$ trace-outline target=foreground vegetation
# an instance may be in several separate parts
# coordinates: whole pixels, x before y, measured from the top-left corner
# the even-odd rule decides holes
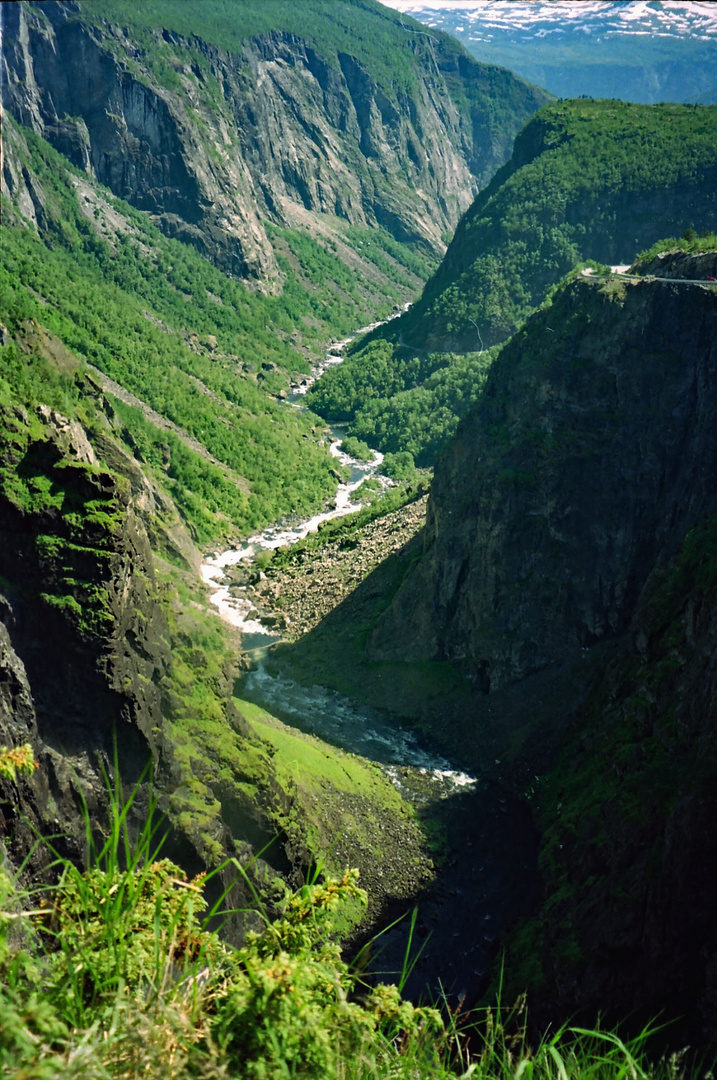
[[[162,827],[150,798],[148,817],[137,823],[134,804],[138,788],[124,798],[120,782],[107,779],[111,815],[103,839],[97,841],[87,806],[84,811],[90,864],[84,871],[58,855],[46,840],[58,881],[52,886],[22,888],[7,861],[0,868],[0,1075],[26,1080],[131,1078],[150,1075],[159,1080],[219,1077],[268,1080],[388,1077],[505,1080],[524,1076],[550,1080],[631,1076],[642,1080],[683,1076],[678,1058],[651,1067],[645,1053],[645,1035],[628,1044],[614,1033],[566,1029],[539,1042],[533,1050],[526,1039],[524,1005],[506,1015],[499,1007],[478,1016],[414,1006],[401,998],[400,985],[376,985],[344,961],[337,933],[344,905],[366,903],[355,872],[349,869],[337,880],[314,880],[283,898],[280,917],[269,920],[256,897],[254,914],[260,925],[238,949],[225,945],[215,927],[228,915],[221,896],[210,909],[203,893],[211,874],[187,880],[179,867],[162,856]],[[28,747],[0,750],[0,774],[18,784],[35,767]],[[231,859],[236,876],[247,882],[246,869]]]

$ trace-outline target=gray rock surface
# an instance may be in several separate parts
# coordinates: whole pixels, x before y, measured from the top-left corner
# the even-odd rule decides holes
[[[19,3],[4,6],[3,104],[17,120],[39,132],[78,166],[139,208],[149,211],[167,234],[189,242],[231,274],[259,280],[265,289],[281,277],[264,221],[296,226],[323,219],[325,229],[335,217],[356,225],[383,225],[398,238],[418,242],[439,254],[444,250],[442,235],[454,227],[476,190],[508,156],[513,135],[548,96],[505,72],[477,65],[466,55],[437,55],[416,44],[412,95],[384,92],[359,60],[346,51],[324,56],[305,41],[277,30],[246,41],[241,56],[167,30],[151,31],[174,66],[174,79],[162,83],[137,44],[117,26],[97,26],[77,19],[81,5],[51,1],[38,5]],[[34,217],[43,194],[28,191],[22,205]],[[474,103],[461,113],[455,105],[455,82]],[[5,183],[17,187],[22,178],[8,175]]]

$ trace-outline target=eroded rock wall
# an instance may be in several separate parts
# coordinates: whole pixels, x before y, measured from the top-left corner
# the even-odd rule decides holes
[[[267,217],[279,224],[304,225],[317,215],[363,225],[384,225],[397,237],[442,253],[444,233],[454,227],[476,188],[507,156],[513,135],[547,95],[504,73],[449,55],[435,54],[416,40],[412,91],[383,91],[364,64],[344,50],[326,57],[297,36],[278,30],[247,41],[240,56],[167,30],[153,31],[156,51],[171,68],[168,78],[160,77],[146,52],[121,27],[83,23],[81,5],[54,1],[40,4],[21,2],[4,7],[3,104],[19,121],[44,135],[57,149],[133,205],[151,213],[167,233],[191,243],[228,272],[269,286],[280,274],[264,224]],[[451,81],[463,85],[477,100],[463,116],[448,89]]]
[[[408,660],[451,659],[458,661],[485,692],[493,691],[627,629],[642,587],[660,559],[671,556],[693,523],[717,508],[714,480],[717,470],[717,302],[714,287],[658,281],[633,283],[614,278],[605,284],[578,279],[563,289],[551,307],[536,314],[509,343],[493,367],[482,400],[467,417],[437,466],[428,512],[423,560],[405,583],[373,635],[371,654]]]

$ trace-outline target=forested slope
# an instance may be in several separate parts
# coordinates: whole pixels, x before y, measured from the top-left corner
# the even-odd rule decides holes
[[[419,464],[431,464],[461,418],[479,396],[498,344],[508,338],[560,279],[579,263],[625,264],[660,238],[717,228],[717,107],[629,105],[621,102],[576,100],[547,105],[517,136],[512,158],[480,193],[462,219],[442,263],[408,314],[352,344],[346,364],[326,373],[307,397],[311,407],[327,419],[349,421],[349,432],[384,450],[410,452]]]
[[[679,235],[688,228],[713,230],[717,225],[717,107],[663,105],[642,106],[613,101],[573,100],[548,105],[519,133],[511,160],[476,199],[460,223],[443,262],[401,328],[406,340],[417,345],[460,350],[474,349],[480,338],[486,347],[505,339],[545,296],[549,288],[582,259],[608,264],[628,264],[640,250],[663,236]]]

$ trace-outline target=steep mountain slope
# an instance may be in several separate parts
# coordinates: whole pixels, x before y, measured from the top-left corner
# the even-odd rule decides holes
[[[407,581],[373,637],[375,653],[412,658],[459,658],[486,692],[518,680],[571,652],[627,630],[639,594],[658,560],[672,555],[690,527],[715,508],[715,323],[717,303],[714,286],[656,279],[636,282],[614,277],[594,281],[578,276],[512,338],[493,365],[479,403],[464,420],[437,467],[429,508],[425,557]],[[694,274],[704,279],[709,271],[693,256]]]
[[[441,265],[401,329],[406,340],[417,345],[462,350],[491,345],[506,338],[566,272],[581,259],[616,265],[630,262],[635,252],[664,236],[679,235],[686,227],[714,229],[717,224],[717,107],[627,105],[617,102],[565,101],[548,106],[519,133],[511,161],[478,196],[462,220]]]
[[[89,3],[21,3],[3,6],[5,28],[3,102],[7,109],[128,202],[151,213],[165,233],[190,242],[229,273],[253,279],[265,289],[278,287],[282,271],[267,223],[334,233],[341,221],[359,228],[385,226],[392,236],[438,254],[473,192],[506,159],[513,135],[547,95],[502,70],[479,65],[446,35],[428,43],[417,25],[404,29],[396,16],[371,0],[305,0],[299,12],[294,4],[204,0],[200,5],[164,0],[138,5],[93,0]]]
[[[383,0],[388,6],[419,20],[430,29],[447,31],[457,37],[472,55],[482,62],[500,64],[562,97],[584,96],[619,99],[641,103],[674,102],[714,103],[717,98],[717,19],[713,3],[672,0],[654,3],[595,0],[549,0],[539,3],[506,2],[502,0],[463,0],[442,6],[427,0]]]
[[[35,320],[28,319],[11,333],[4,327],[0,375],[0,746],[31,745],[39,768],[30,779],[0,777],[0,835],[15,868],[30,854],[33,876],[49,873],[47,851],[37,844],[37,835],[57,834],[60,850],[81,864],[87,857],[82,799],[94,827],[102,828],[108,803],[103,774],[117,762],[123,783],[141,785],[132,823],[140,822],[149,798],[148,766],[170,838],[164,851],[190,874],[215,867],[231,856],[241,861],[269,907],[282,891],[281,881],[299,882],[307,866],[326,854],[331,871],[358,864],[373,894],[369,917],[411,894],[430,871],[419,828],[399,795],[379,770],[291,731],[232,696],[239,669],[239,643],[212,613],[193,572],[182,569],[196,554],[175,506],[116,437],[115,411],[86,366]],[[232,898],[239,909],[252,901],[245,883],[234,882]],[[240,937],[253,917],[239,914],[227,932]],[[219,876],[228,887],[238,875],[227,863]],[[151,549],[148,534],[173,560],[160,559]],[[338,836],[340,818],[350,835]]]
[[[608,1022],[630,1015],[635,1026],[658,1015],[675,1022],[663,1035],[669,1044],[699,1046],[716,1040],[717,946],[714,915],[717,898],[717,846],[713,824],[715,814],[717,666],[715,643],[717,520],[711,515],[691,530],[667,569],[651,579],[634,614],[629,642],[600,671],[590,696],[563,734],[559,766],[534,787],[533,801],[542,836],[543,902],[537,915],[514,932],[509,944],[510,990],[529,988],[535,1024],[542,1030],[549,1017],[602,1014]]]
[[[492,365],[482,394],[437,462],[424,533],[387,561],[322,625],[285,652],[293,673],[310,662],[314,677],[410,716],[476,768],[498,777],[531,802],[540,833],[543,898],[536,913],[509,938],[502,993],[510,1000],[528,987],[536,1031],[577,1019],[594,1024],[597,1015],[640,1025],[656,1015],[674,1022],[664,1037],[672,1047],[714,1041],[717,944],[714,934],[717,862],[711,825],[717,772],[714,604],[717,497],[717,284],[717,251],[701,253],[667,252],[636,266],[636,278],[572,275],[506,345]]]
[[[386,451],[409,451],[420,464],[430,465],[457,422],[478,397],[495,349],[546,295],[550,287],[582,259],[617,265],[630,261],[636,248],[692,226],[714,228],[717,221],[717,108],[669,106],[631,106],[616,102],[572,101],[546,106],[517,137],[512,159],[482,192],[460,222],[443,262],[409,313],[352,344],[345,364],[325,374],[308,395],[310,406],[327,419],[349,421],[349,432]]]
[[[347,292],[343,304],[332,303],[333,289],[309,286],[294,277],[281,300],[256,296],[212,267],[190,247],[166,238],[140,214],[92,183],[35,134],[5,121],[5,181],[14,204],[4,200],[1,318],[13,333],[31,318],[52,331],[67,347],[93,365],[98,380],[112,379],[117,421],[128,449],[144,462],[183,511],[196,539],[203,543],[219,535],[247,529],[295,509],[314,507],[335,490],[334,462],[317,443],[314,422],[280,403],[290,378],[310,369],[298,346],[308,353],[333,329],[364,311],[365,297]],[[302,315],[313,322],[301,332],[293,328]]]

